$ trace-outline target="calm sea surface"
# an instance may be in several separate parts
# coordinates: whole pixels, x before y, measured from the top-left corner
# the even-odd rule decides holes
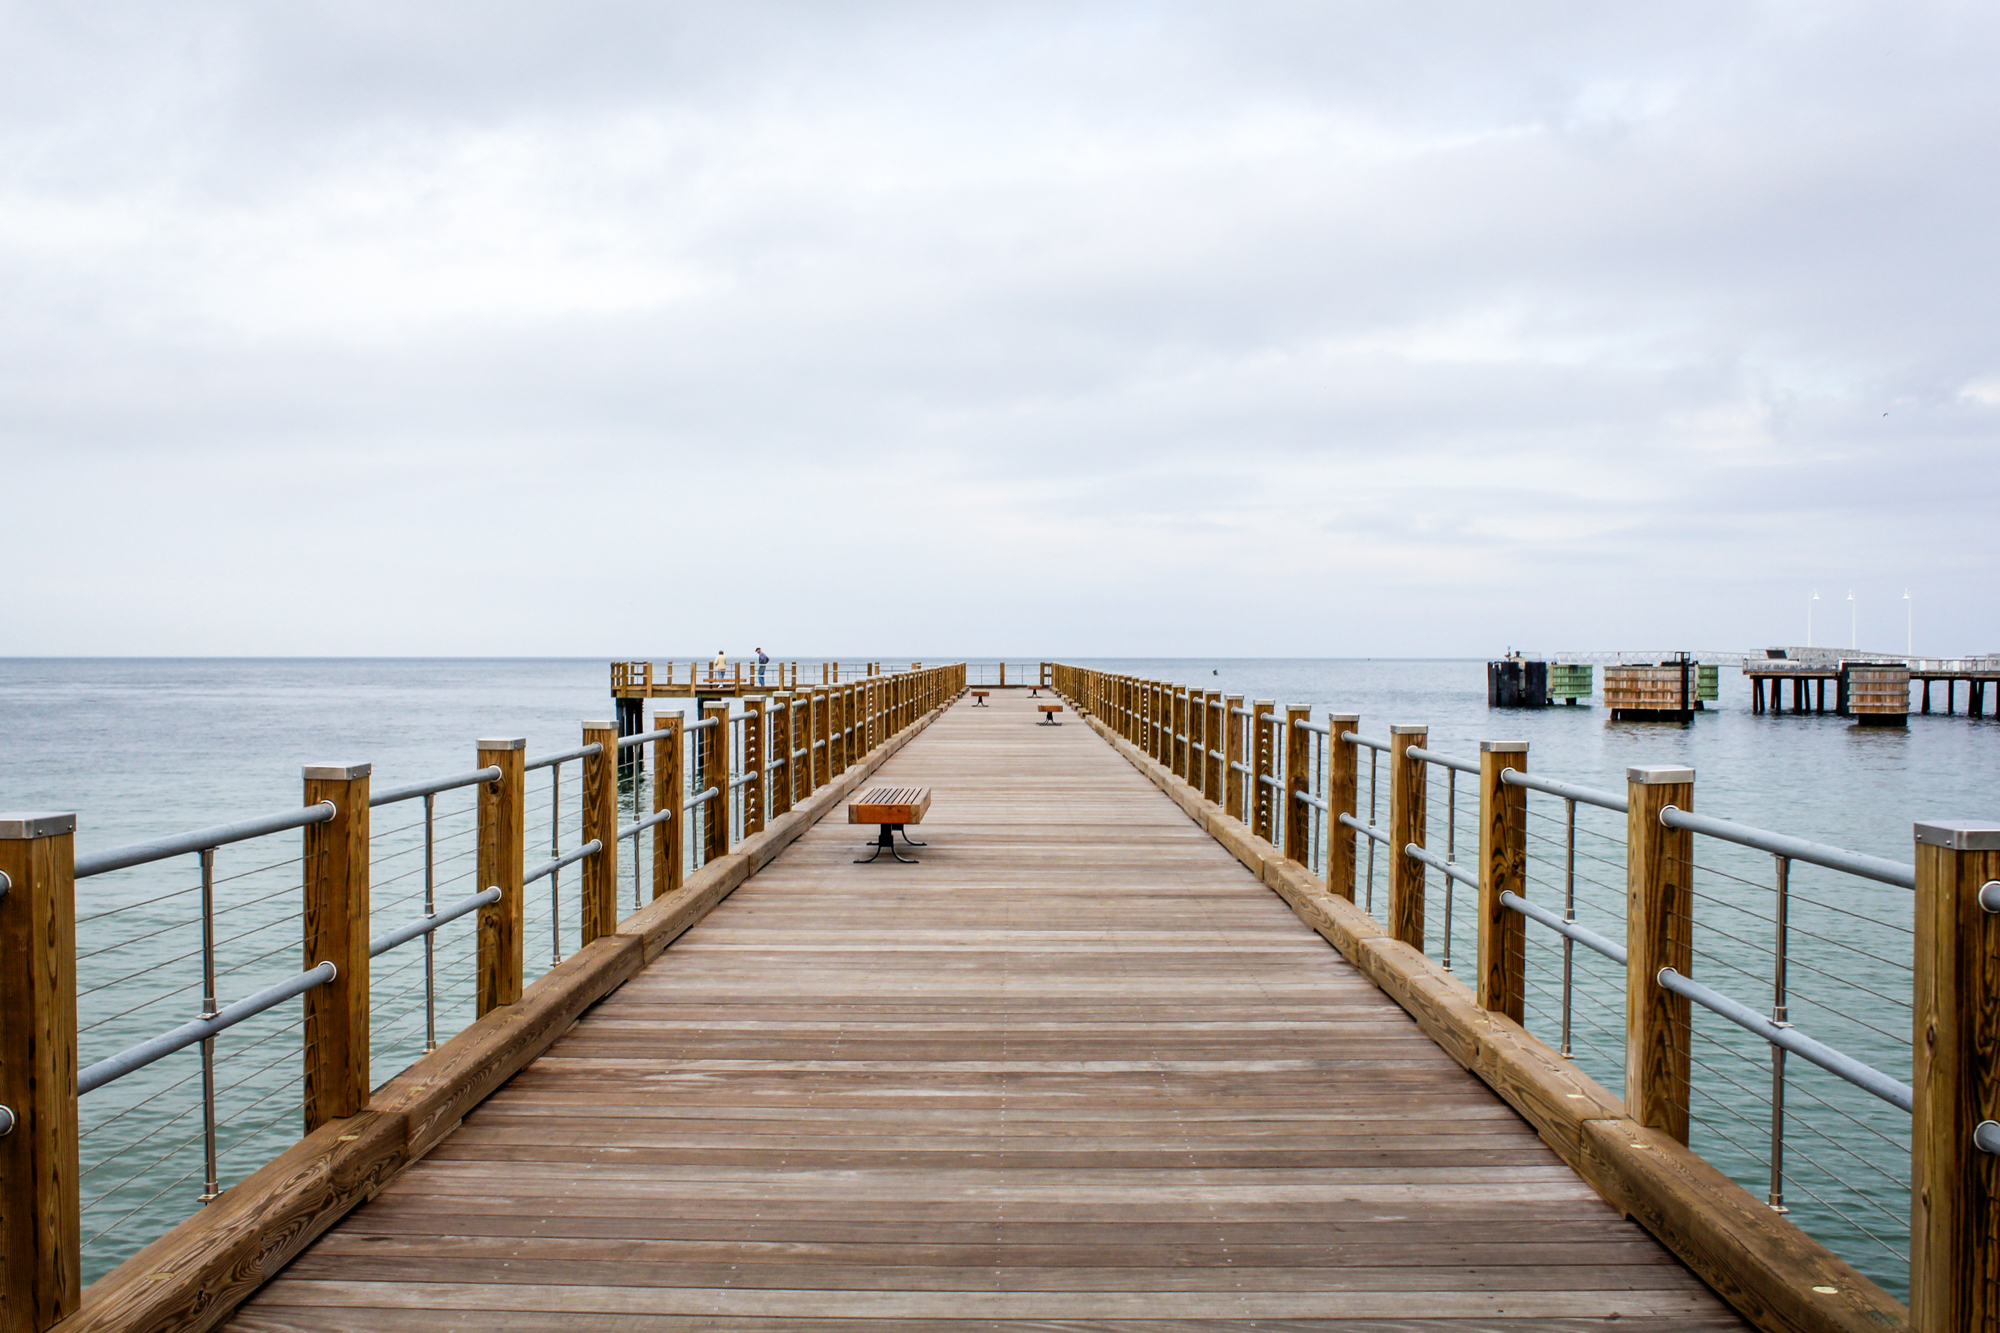
[[[526,735],[530,756],[576,746],[580,720],[611,716],[604,660],[0,660],[0,809],[76,811],[80,852],[297,806],[304,762],[371,760],[377,789],[472,769],[478,737]],[[1839,717],[1752,716],[1746,681],[1725,669],[1721,702],[1689,726],[1610,722],[1601,707],[1489,712],[1480,661],[1130,660],[1083,663],[1287,703],[1361,713],[1363,734],[1383,737],[1390,723],[1428,723],[1430,749],[1473,757],[1480,739],[1529,740],[1531,772],[1622,792],[1627,765],[1672,762],[1697,769],[1697,810],[1908,862],[1914,819],[2000,816],[2000,722],[1914,716],[1907,730],[1862,729]],[[199,1012],[198,867],[189,857],[83,881],[78,890],[81,1056],[86,1065]],[[1908,1080],[1909,894],[1801,867],[1793,871],[1792,1018],[1807,1031]],[[1893,1290],[1902,1291],[1908,1118],[1795,1060],[1787,1078],[1786,1197],[1794,1219]],[[86,1271],[94,1278],[197,1207],[203,1184],[198,1058],[188,1050],[85,1098]],[[218,952],[223,1003],[298,970],[297,833],[217,853]],[[220,1184],[236,1182],[298,1133],[296,1001],[233,1030],[218,1042]],[[1696,972],[1760,1011],[1771,1004],[1773,875],[1770,858],[1705,842],[1697,846]],[[1762,1198],[1769,1184],[1769,1049],[1705,1018],[1697,1023],[1693,1141]],[[1571,1048],[1583,1067],[1619,1092],[1623,973],[1578,950],[1572,968]],[[1612,938],[1622,938],[1623,821],[1586,807],[1576,815],[1576,916]],[[422,956],[409,946],[378,961],[375,1082],[385,1080],[423,1049]],[[377,931],[421,913],[421,829],[410,806],[375,812]],[[1530,803],[1531,896],[1560,905],[1568,883],[1564,803],[1535,796]],[[433,831],[438,903],[470,893],[471,802],[461,794],[440,798]],[[460,922],[438,932],[436,1028],[441,1040],[469,1017],[470,930]],[[1561,951],[1532,923],[1530,1028],[1556,1044],[1562,1031]],[[1451,820],[1444,778],[1433,775],[1430,845],[1455,844],[1468,862],[1477,839],[1469,791]],[[1472,919],[1461,893],[1452,904],[1451,950],[1469,961]],[[1431,876],[1430,953],[1444,950],[1445,887]],[[530,816],[531,849],[564,840],[564,818]],[[543,908],[551,955],[569,922],[557,901]]]

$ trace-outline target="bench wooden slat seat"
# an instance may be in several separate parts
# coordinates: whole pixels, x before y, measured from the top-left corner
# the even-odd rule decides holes
[[[983,707],[987,706],[985,702],[990,696],[991,691],[985,690],[971,690],[970,693],[974,701],[972,707]]]
[[[867,790],[848,802],[848,823],[853,824],[879,824],[879,834],[870,856],[856,859],[857,865],[875,861],[882,850],[889,849],[894,860],[915,865],[914,859],[902,856],[894,847],[894,835],[908,824],[920,823],[931,802],[931,790],[926,787],[875,787]],[[909,838],[905,831],[904,839],[912,847],[927,845]]]
[[[1049,725],[1061,725],[1057,720],[1055,715],[1063,711],[1063,704],[1048,704],[1037,704],[1038,711],[1043,715],[1042,724]]]

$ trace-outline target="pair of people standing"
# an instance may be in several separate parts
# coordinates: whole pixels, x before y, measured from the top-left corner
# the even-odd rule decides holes
[[[719,649],[710,663],[710,679],[715,681],[720,679],[727,665],[726,653]],[[759,646],[756,650],[756,684],[760,687],[764,685],[766,668],[770,660],[767,654]]]

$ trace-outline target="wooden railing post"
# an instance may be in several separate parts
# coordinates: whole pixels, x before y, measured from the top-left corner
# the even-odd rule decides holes
[[[1689,1000],[1657,984],[1659,970],[1670,966],[1685,976],[1692,973],[1691,832],[1662,825],[1659,814],[1668,806],[1691,812],[1694,769],[1672,765],[1628,768],[1627,875],[1627,988],[1625,1100],[1628,1116],[1685,1144],[1688,1140],[1691,1024]]]
[[[1423,952],[1425,945],[1425,867],[1403,850],[1410,844],[1425,845],[1427,765],[1408,756],[1410,746],[1424,747],[1428,727],[1419,725],[1391,725],[1391,771],[1388,917],[1385,923],[1390,936]]]
[[[1203,733],[1204,759],[1204,774],[1203,793],[1207,800],[1220,804],[1224,796],[1224,760],[1217,755],[1223,747],[1226,721],[1225,707],[1220,691],[1207,691],[1204,697],[1205,719]]]
[[[761,831],[765,825],[765,751],[764,736],[767,702],[764,697],[758,696],[746,700],[746,714],[744,724],[744,753],[742,759],[744,775],[749,779],[743,788],[743,831],[746,838]]]
[[[675,813],[653,826],[653,897],[657,899],[679,888],[683,882],[684,855],[682,802],[685,798],[682,762],[682,719],[679,713],[667,713],[655,717],[655,729],[666,733],[654,741],[654,775],[653,809],[656,814],[670,808]]]
[[[1359,714],[1333,713],[1329,715],[1327,817],[1329,841],[1326,880],[1328,892],[1354,902],[1357,879],[1356,832],[1338,821],[1341,814],[1358,817],[1358,745],[1340,739],[1347,732],[1359,733],[1360,719]]]
[[[76,946],[74,893],[74,815],[69,813],[0,813],[0,989],[0,1103],[12,1117],[12,1128],[0,1142],[0,1321],[7,1333],[41,1333],[78,1308],[81,1290],[81,1217],[77,1067]]]
[[[1912,1163],[1911,1326],[1920,1330],[1985,1330],[2000,1322],[2000,1289],[1996,1289],[1995,1256],[2000,1250],[2000,1124],[2000,1063],[1995,1056],[1995,1034],[2000,1022],[2000,900],[2000,869],[2000,822],[1941,821],[1915,824],[1915,944]],[[1989,1140],[1984,1149],[1975,1141],[1983,1123]]]
[[[370,764],[310,764],[303,769],[304,804],[333,803],[336,814],[326,822],[305,826],[303,854],[303,968],[330,961],[337,972],[333,981],[304,993],[304,1056],[303,1101],[305,1133],[366,1108],[371,1090],[369,1004]]]
[[[854,687],[850,684],[836,687],[832,695],[832,714],[831,718],[832,736],[830,743],[833,776],[837,777],[844,773],[848,765],[848,745],[851,734],[852,720],[851,709]]]
[[[730,753],[731,739],[730,704],[725,700],[708,702],[703,708],[704,720],[713,718],[715,724],[695,734],[701,739],[695,749],[701,757],[701,767],[695,778],[696,792],[712,787],[717,788],[717,795],[704,802],[703,864],[712,863],[728,853],[730,842]]]
[[[811,776],[809,792],[826,784],[831,774],[830,715],[830,694],[824,686],[813,690],[810,704],[812,749],[808,767]]]
[[[1190,690],[1188,698],[1187,721],[1189,771],[1185,779],[1198,791],[1206,795],[1208,782],[1207,727],[1209,718],[1208,695],[1200,690]]]
[[[519,1002],[524,974],[525,738],[496,738],[477,741],[478,768],[500,768],[500,779],[479,785],[476,798],[477,838],[477,889],[500,887],[501,899],[478,909],[475,1012],[482,1017],[495,1008]]]
[[[1525,917],[1501,904],[1504,891],[1526,897],[1526,788],[1505,784],[1502,772],[1526,770],[1528,742],[1485,742],[1480,744],[1479,849],[1479,903],[1476,994],[1481,1008],[1505,1015],[1517,1023],[1525,1022]]]
[[[1191,691],[1176,685],[1172,690],[1171,719],[1172,741],[1171,748],[1173,773],[1184,782],[1192,782],[1190,765],[1192,747],[1189,740],[1192,730],[1189,707]]]
[[[792,759],[795,709],[790,695],[786,693],[775,698],[770,715],[770,763],[776,764],[770,786],[770,814],[781,817],[792,809],[796,762]]]
[[[600,752],[582,759],[582,839],[586,843],[594,839],[602,843],[601,849],[581,862],[580,938],[582,946],[617,930],[617,873],[618,851],[617,824],[617,732],[610,723],[585,722],[582,731],[582,744],[600,744]]]
[[[1243,706],[1244,696],[1225,696],[1223,717],[1225,765],[1226,814],[1240,821],[1245,821],[1244,776],[1238,765],[1242,763],[1244,754],[1243,725],[1248,719],[1238,717],[1237,713]]]
[[[1277,834],[1274,819],[1275,803],[1272,798],[1272,788],[1265,778],[1276,779],[1275,728],[1273,715],[1276,705],[1274,700],[1258,700],[1252,705],[1251,736],[1254,758],[1252,765],[1254,772],[1246,798],[1253,813],[1252,831],[1265,842],[1273,842]]]
[[[1311,711],[1304,706],[1287,706],[1283,722],[1284,784],[1279,796],[1283,811],[1280,823],[1284,831],[1284,853],[1288,860],[1303,865],[1309,864],[1311,808],[1296,794],[1309,789],[1312,733],[1303,730]]]

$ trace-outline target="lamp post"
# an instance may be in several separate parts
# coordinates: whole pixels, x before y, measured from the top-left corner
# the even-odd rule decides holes
[[[1913,656],[1913,603],[1910,592],[1906,588],[1903,598],[1906,604],[1906,657]]]
[[[1809,596],[1807,609],[1808,613],[1806,643],[1807,648],[1813,647],[1813,603],[1819,600],[1817,591],[1813,590]]]
[[[1858,651],[1858,607],[1853,590],[1849,591],[1846,600],[1850,603],[1851,615],[1851,651]]]

